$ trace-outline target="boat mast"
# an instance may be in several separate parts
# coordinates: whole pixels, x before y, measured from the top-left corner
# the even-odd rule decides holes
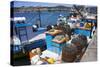
[[[38,17],[39,21],[39,25],[41,28],[41,17],[40,13],[41,15],[40,8],[38,8],[39,19]]]

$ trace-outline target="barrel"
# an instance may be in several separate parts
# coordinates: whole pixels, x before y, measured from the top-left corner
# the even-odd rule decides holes
[[[77,47],[75,45],[69,44],[71,45],[66,45],[62,47],[62,61],[67,62],[74,62],[77,57]]]
[[[77,46],[77,47],[81,49],[87,46],[87,37],[84,35],[78,35],[78,36],[72,39],[71,43],[72,43]]]
[[[62,49],[62,61],[67,62],[73,62],[77,60],[77,56],[80,55],[81,56],[83,48],[86,48],[87,46],[87,40],[86,36],[82,35],[78,35],[78,36],[72,39],[71,43],[63,46]],[[80,59],[80,58],[79,57],[79,59]]]

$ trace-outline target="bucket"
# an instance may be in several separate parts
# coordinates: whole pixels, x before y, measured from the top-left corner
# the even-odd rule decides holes
[[[80,23],[80,27],[83,27],[85,25],[82,23]]]

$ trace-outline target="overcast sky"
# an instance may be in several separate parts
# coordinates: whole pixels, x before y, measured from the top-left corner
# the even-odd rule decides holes
[[[47,3],[35,2],[30,2],[18,1],[14,1],[14,5],[12,6],[16,7],[27,6],[25,7],[32,6],[34,7],[39,6],[44,6],[48,7],[61,5],[64,6],[71,6],[73,5],[65,4],[61,4],[51,3]]]

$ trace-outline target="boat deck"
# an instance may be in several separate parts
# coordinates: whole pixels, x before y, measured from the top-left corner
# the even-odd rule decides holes
[[[81,62],[92,61],[96,61],[97,59],[97,44],[92,42],[94,41],[89,38],[88,39],[89,45],[87,49],[86,50],[86,51],[81,60]],[[31,37],[29,38],[29,42],[33,42],[33,41],[41,39],[45,39],[46,37],[45,32],[47,31],[43,31],[39,30],[35,32],[33,32],[29,30],[28,31],[28,35],[30,33],[34,33],[27,36]],[[47,50],[45,50],[44,53],[44,55],[49,55],[47,56],[55,55],[56,59],[58,56],[57,55],[52,52],[51,52]],[[30,28],[30,27],[29,26],[29,28]],[[69,42],[70,42],[70,41],[69,40]]]

